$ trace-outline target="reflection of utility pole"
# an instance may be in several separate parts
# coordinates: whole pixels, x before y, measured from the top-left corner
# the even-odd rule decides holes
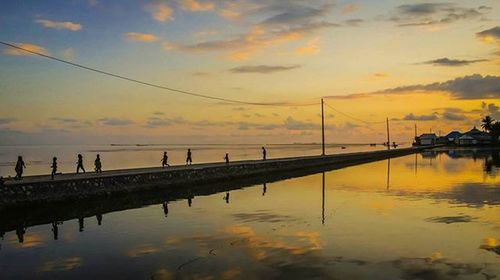
[[[414,165],[415,175],[417,175],[418,158],[418,154],[416,152],[415,154],[415,161]]]
[[[388,118],[386,118],[387,134],[387,149],[390,150],[390,141],[389,126],[389,122]]]
[[[386,186],[387,190],[389,190],[390,184],[390,164],[391,160],[392,159],[388,158],[387,165],[387,179]]]
[[[324,226],[325,222],[325,172],[323,172],[322,175],[322,223]]]
[[[324,106],[323,97],[321,100],[321,110],[322,128],[322,155],[325,155],[325,136],[324,119],[324,111],[323,104]]]

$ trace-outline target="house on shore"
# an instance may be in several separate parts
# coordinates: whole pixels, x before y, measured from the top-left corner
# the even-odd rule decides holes
[[[449,133],[445,136],[447,139],[449,144],[458,144],[458,140],[462,135],[463,137],[463,133],[462,133],[458,131],[453,131]]]
[[[465,133],[461,136],[458,139],[458,143],[456,143],[460,146],[479,145],[489,145],[492,143],[492,139],[491,135],[483,131],[478,130],[475,126],[471,129],[471,130]]]
[[[437,138],[436,134],[432,133],[425,133],[418,137],[419,141],[418,145],[424,146],[428,146],[435,145],[437,140]]]

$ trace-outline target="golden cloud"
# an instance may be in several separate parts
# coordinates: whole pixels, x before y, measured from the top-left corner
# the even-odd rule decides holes
[[[203,1],[193,0],[182,0],[181,4],[183,9],[195,12],[204,11],[209,11],[214,10],[215,6],[216,5],[212,2],[208,1],[201,2]]]
[[[310,40],[309,40],[305,46],[296,48],[295,51],[297,54],[302,55],[313,55],[318,53],[319,51],[318,43],[319,39],[320,38],[315,38]]]
[[[145,8],[151,15],[154,20],[161,22],[165,22],[173,19],[172,15],[173,11],[166,3],[162,3],[158,2],[156,3],[151,3],[145,6]]]
[[[44,48],[38,45],[33,44],[29,43],[16,43],[15,45],[19,47],[33,52],[40,53],[45,55],[49,55],[49,52]],[[20,56],[29,56],[34,55],[34,54],[18,49],[11,48],[7,48],[2,52],[7,55]]]
[[[158,40],[158,38],[153,34],[145,33],[129,32],[124,34],[125,39],[132,41],[147,42],[154,42]]]
[[[38,23],[41,25],[46,28],[59,29],[59,30],[64,29],[72,31],[77,31],[82,29],[82,25],[77,23],[67,21],[61,22],[44,19],[39,19],[34,21]]]

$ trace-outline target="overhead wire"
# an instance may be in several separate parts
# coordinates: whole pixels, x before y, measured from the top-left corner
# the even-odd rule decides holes
[[[183,90],[147,82],[140,80],[102,70],[66,60],[62,59],[46,54],[28,49],[9,43],[0,40],[0,44],[29,53],[52,60],[72,66],[82,69],[101,74],[127,81],[147,86],[169,91],[175,93],[208,99],[237,104],[263,106],[283,106],[292,107],[307,106],[318,105],[320,102],[310,103],[277,102],[253,102],[235,99],[219,97],[190,91]]]
[[[336,112],[349,118],[366,124],[381,124],[386,122],[384,121],[380,121],[376,122],[370,121],[366,121],[343,112],[337,109],[325,102],[323,102],[325,105]]]

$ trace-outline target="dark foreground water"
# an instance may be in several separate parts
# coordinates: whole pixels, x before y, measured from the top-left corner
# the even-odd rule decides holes
[[[107,279],[311,279],[500,279],[500,150],[440,150],[367,164],[233,190],[228,186],[194,187],[177,193],[136,195],[107,201],[98,201],[39,209],[5,210],[0,213],[0,227],[4,232],[0,252],[0,279]]]

